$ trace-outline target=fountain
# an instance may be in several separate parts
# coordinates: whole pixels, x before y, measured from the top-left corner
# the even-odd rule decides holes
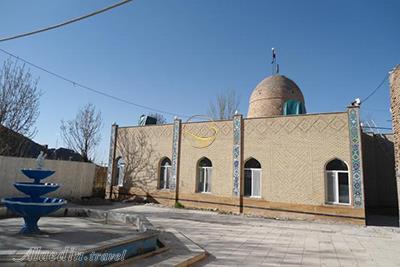
[[[60,185],[53,183],[41,183],[40,181],[54,174],[56,171],[47,170],[43,169],[45,155],[41,152],[37,159],[37,169],[21,169],[22,173],[29,178],[35,180],[32,182],[17,182],[13,184],[17,189],[30,197],[14,197],[1,199],[8,209],[24,218],[25,223],[20,232],[20,233],[25,235],[42,233],[41,232],[37,224],[41,216],[44,216],[61,208],[66,202],[66,200],[58,198],[40,197],[46,194],[54,191],[58,189]]]
[[[42,196],[58,189],[60,185],[53,183],[44,183],[40,181],[52,175],[55,171],[43,169],[44,157],[42,151],[37,160],[37,169],[21,169],[22,173],[34,182],[15,182],[14,187],[30,197],[11,197],[2,199],[7,209],[15,213],[6,215],[5,208],[0,206],[0,266],[102,266],[115,263],[129,266],[133,263],[142,266],[151,263],[169,266],[176,265],[187,266],[189,262],[193,263],[206,257],[205,251],[199,248],[177,232],[159,232],[142,214],[138,214],[116,210],[98,210],[75,206],[67,207],[63,210],[50,216],[45,216],[63,207],[66,203],[65,199],[44,197]],[[14,218],[13,214],[24,217],[25,223],[20,231],[21,235],[14,234],[19,228],[20,219]],[[43,217],[41,223],[42,232],[38,226],[39,218]],[[172,257],[175,253],[184,251],[183,257],[178,254]],[[177,252],[163,253],[168,250],[173,250]],[[174,245],[168,247],[165,243]]]

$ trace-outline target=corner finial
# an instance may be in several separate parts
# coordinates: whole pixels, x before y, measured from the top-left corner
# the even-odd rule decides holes
[[[356,98],[351,104],[351,106],[356,107],[360,107],[361,103],[361,102],[360,98]]]

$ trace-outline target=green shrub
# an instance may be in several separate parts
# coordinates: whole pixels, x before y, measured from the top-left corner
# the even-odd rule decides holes
[[[184,208],[184,204],[183,206],[180,202],[176,201],[178,202],[175,202],[175,208]]]

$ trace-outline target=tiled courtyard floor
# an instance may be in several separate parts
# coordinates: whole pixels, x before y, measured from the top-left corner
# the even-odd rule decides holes
[[[156,228],[173,228],[189,238],[207,251],[210,255],[207,259],[198,264],[198,266],[333,266],[400,266],[400,232],[398,228],[380,227],[364,227],[360,226],[294,221],[282,221],[231,215],[223,215],[212,212],[167,208],[143,205],[118,208],[119,211],[126,213],[143,213]]]

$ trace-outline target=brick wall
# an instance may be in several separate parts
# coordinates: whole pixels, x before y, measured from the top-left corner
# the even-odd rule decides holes
[[[243,157],[244,161],[251,157],[256,159],[262,164],[262,193],[260,199],[245,198],[239,203],[240,198],[233,195],[233,121],[182,123],[180,150],[178,200],[187,207],[215,208],[226,211],[239,212],[239,204],[243,207],[242,212],[278,216],[286,212],[294,214],[296,218],[325,216],[326,218],[341,217],[363,223],[364,209],[355,209],[351,206],[325,205],[325,171],[325,164],[336,157],[346,162],[351,174],[351,157],[349,137],[349,116],[347,112],[334,113],[243,119]],[[146,189],[136,185],[126,184],[129,193],[149,195],[159,202],[173,204],[176,196],[173,191],[158,190],[159,162],[164,157],[172,158],[172,143],[173,125],[154,126],[119,128],[118,135],[116,157],[123,156],[123,148],[127,143],[122,141],[123,136],[135,136],[143,134],[154,151],[151,157],[144,158],[150,165],[139,174],[127,173],[127,180],[147,181]],[[212,161],[211,193],[196,193],[197,162],[205,156]],[[213,126],[218,129],[215,140],[207,146],[196,148],[196,143],[183,133],[187,131],[199,136],[213,136]]]
[[[400,143],[400,65],[398,65],[393,71],[390,76],[391,94],[391,102],[392,118],[392,122],[394,133],[395,160],[396,170],[396,174],[398,194],[398,199],[400,202]]]
[[[196,184],[197,166],[198,162],[201,158],[206,157],[211,160],[213,169],[212,174],[211,188],[212,194],[230,197],[232,196],[232,162],[233,126],[232,121],[223,121],[214,123],[219,129],[215,140],[211,145],[203,148],[197,148],[193,147],[192,140],[188,137],[182,136],[180,170],[180,193],[189,194],[194,193],[196,189]],[[212,136],[213,133],[211,129],[212,123],[189,123],[183,124],[183,130],[186,130],[199,136]]]
[[[116,143],[116,159],[122,157],[125,162],[125,178],[124,184],[125,190],[119,190],[124,194],[136,193],[146,195],[158,192],[159,182],[158,178],[159,172],[159,166],[162,160],[167,157],[171,160],[172,156],[172,125],[153,125],[142,127],[118,127],[118,135]],[[118,197],[123,198],[123,196]]]
[[[351,167],[349,146],[348,113],[323,114],[290,116],[270,118],[244,119],[244,160],[253,157],[261,163],[262,169],[262,199],[269,201],[297,204],[322,205],[325,203],[325,165],[334,158],[338,158],[347,163],[349,171]]]

